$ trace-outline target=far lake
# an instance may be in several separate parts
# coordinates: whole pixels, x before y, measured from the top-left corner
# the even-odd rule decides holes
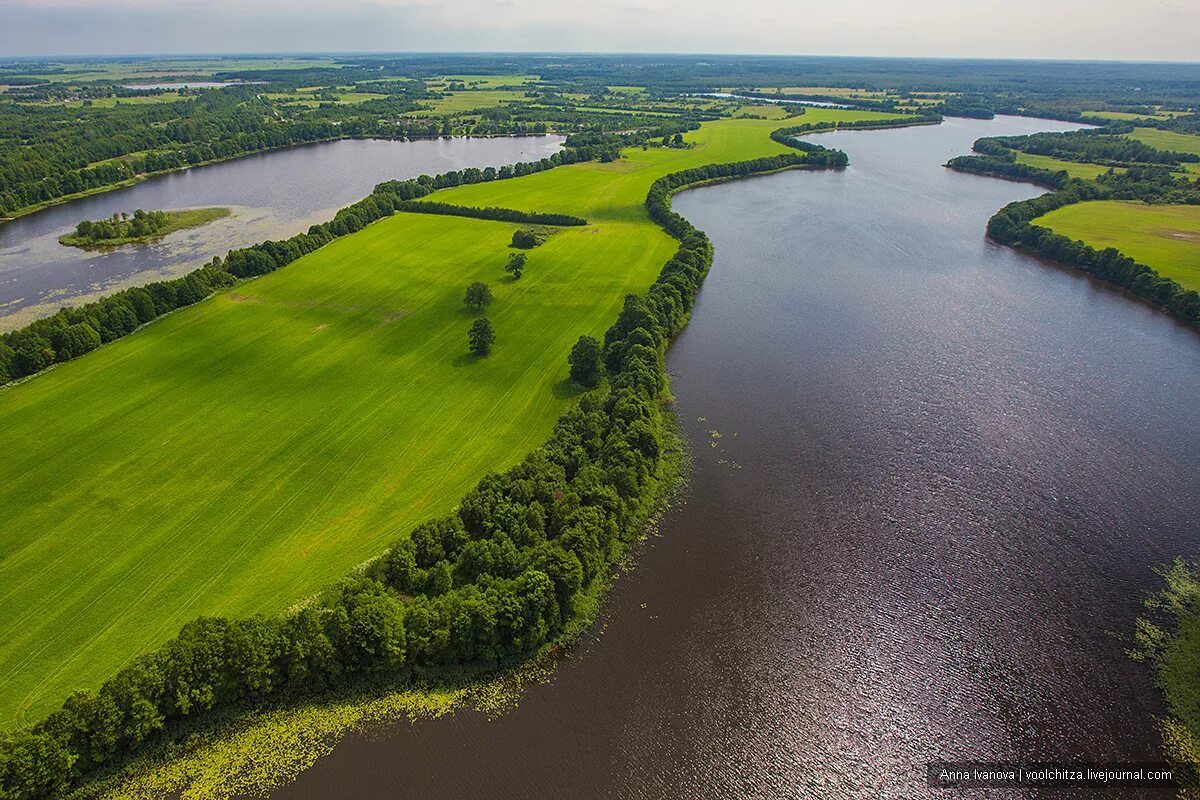
[[[0,330],[10,330],[67,305],[74,305],[126,287],[181,275],[231,248],[291,236],[330,218],[338,209],[366,196],[379,181],[445,172],[470,166],[481,167],[542,159],[561,148],[562,136],[463,138],[412,141],[348,140],[320,143],[264,153],[151,178],[140,184],[63,204],[0,225]],[[197,229],[179,231],[149,245],[123,247],[107,252],[90,252],[61,245],[57,237],[71,231],[79,221],[101,219],[120,211],[173,209],[205,206],[230,206],[232,216]]]

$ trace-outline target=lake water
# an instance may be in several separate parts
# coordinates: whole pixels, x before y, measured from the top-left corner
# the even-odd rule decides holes
[[[13,329],[57,310],[125,287],[181,275],[234,248],[293,235],[331,218],[337,210],[364,197],[381,181],[443,172],[470,166],[485,167],[541,159],[561,148],[562,136],[397,140],[339,140],[269,152],[153,177],[137,185],[66,203],[0,225],[0,330]],[[176,209],[203,206],[231,207],[233,216],[199,228],[177,232],[148,245],[123,247],[105,252],[92,252],[60,245],[58,237],[73,230],[78,221],[106,218],[119,211]]]
[[[763,101],[772,103],[783,104],[791,104],[818,107],[847,109],[852,108],[852,106],[830,102],[793,99],[779,97],[775,98],[762,97],[725,93],[715,92],[713,93],[704,93],[703,96],[707,96],[728,99],[735,98],[739,99]]]
[[[229,86],[242,85],[248,85],[245,83],[200,81],[195,81],[193,82],[156,83],[138,84],[128,84],[123,87],[128,89],[145,90],[150,89],[161,90],[176,90],[186,88],[221,88]]]
[[[695,190],[676,197],[675,208],[711,235],[717,256],[688,328],[668,354],[678,411],[696,459],[690,491],[610,595],[601,624],[560,666],[550,683],[526,690],[518,708],[493,720],[471,710],[416,724],[400,723],[349,738],[274,798],[687,798],[940,798],[924,784],[925,763],[935,759],[1158,760],[1155,718],[1161,711],[1146,670],[1123,655],[1143,595],[1157,585],[1151,568],[1179,553],[1195,555],[1200,514],[1200,337],[1150,308],[1076,274],[984,240],[984,222],[1002,204],[1038,193],[1033,186],[950,172],[940,165],[980,137],[1068,128],[1045,120],[1002,118],[889,131],[838,132],[818,138],[851,154],[845,172],[786,173]]]

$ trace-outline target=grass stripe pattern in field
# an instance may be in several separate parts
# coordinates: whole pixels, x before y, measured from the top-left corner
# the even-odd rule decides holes
[[[442,191],[430,199],[571,214],[589,219],[586,227],[565,229],[531,252],[523,278],[510,283],[503,270],[515,224],[445,216],[398,213],[271,274],[242,284],[76,360],[0,392],[0,428],[5,431],[6,457],[0,461],[0,504],[6,517],[0,536],[0,727],[37,719],[79,687],[94,687],[132,656],[159,645],[196,615],[274,613],[303,599],[432,515],[446,513],[482,475],[514,463],[544,440],[571,398],[565,357],[579,334],[601,335],[616,316],[625,294],[645,290],[676,246],[647,216],[642,202],[653,179],[687,167],[788,152],[768,137],[779,121],[741,119],[715,121],[688,135],[691,149],[631,149],[620,162],[577,164],[521,178]],[[475,279],[490,283],[496,299],[486,312],[498,332],[494,353],[481,361],[468,357],[466,333],[472,318],[462,304],[463,289]],[[898,117],[894,115],[812,109],[804,121]]]

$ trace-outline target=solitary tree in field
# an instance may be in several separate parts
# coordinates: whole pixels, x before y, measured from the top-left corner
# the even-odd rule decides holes
[[[595,338],[585,335],[579,337],[568,356],[571,378],[587,388],[593,388],[599,384],[602,376],[602,356],[601,345]]]
[[[542,244],[545,238],[543,234],[532,228],[521,228],[513,233],[511,241],[511,246],[523,249],[530,249],[538,246]]]
[[[468,332],[469,344],[471,352],[478,356],[485,356],[489,354],[495,339],[494,330],[489,320],[485,317],[480,317],[473,322]]]
[[[468,286],[464,297],[464,302],[468,307],[477,312],[481,310],[492,301],[492,294],[489,288],[485,283],[477,281]]]
[[[525,266],[527,261],[527,257],[525,253],[514,253],[509,256],[508,261],[505,267],[505,271],[513,275],[514,279],[519,279]]]

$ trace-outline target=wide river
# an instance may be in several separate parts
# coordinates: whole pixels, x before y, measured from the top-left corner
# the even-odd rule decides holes
[[[274,151],[155,177],[130,187],[66,203],[0,225],[0,331],[13,329],[67,305],[93,299],[121,288],[180,275],[233,248],[293,235],[331,218],[337,210],[366,196],[378,182],[438,173],[471,166],[484,167],[541,159],[560,149],[562,136],[439,139],[406,142],[382,140],[341,140]],[[158,210],[206,206],[231,207],[232,216],[200,228],[177,232],[146,246],[128,246],[100,253],[60,245],[57,237],[72,230],[79,221],[105,218],[118,211]]]
[[[847,150],[853,163],[845,172],[792,172],[701,189],[678,196],[674,207],[713,237],[717,257],[688,328],[669,354],[678,411],[696,460],[689,491],[611,594],[601,623],[546,683],[526,690],[518,708],[493,720],[473,711],[350,737],[275,798],[782,798],[913,798],[950,796],[925,787],[925,764],[934,759],[1158,760],[1154,721],[1161,710],[1145,669],[1123,654],[1140,602],[1157,583],[1152,568],[1178,554],[1195,555],[1200,505],[1200,338],[1158,312],[1080,276],[984,240],[984,222],[1002,204],[1037,193],[1032,186],[949,172],[940,165],[982,136],[1065,128],[1054,122],[1009,118],[889,131],[836,133],[818,140]]]

